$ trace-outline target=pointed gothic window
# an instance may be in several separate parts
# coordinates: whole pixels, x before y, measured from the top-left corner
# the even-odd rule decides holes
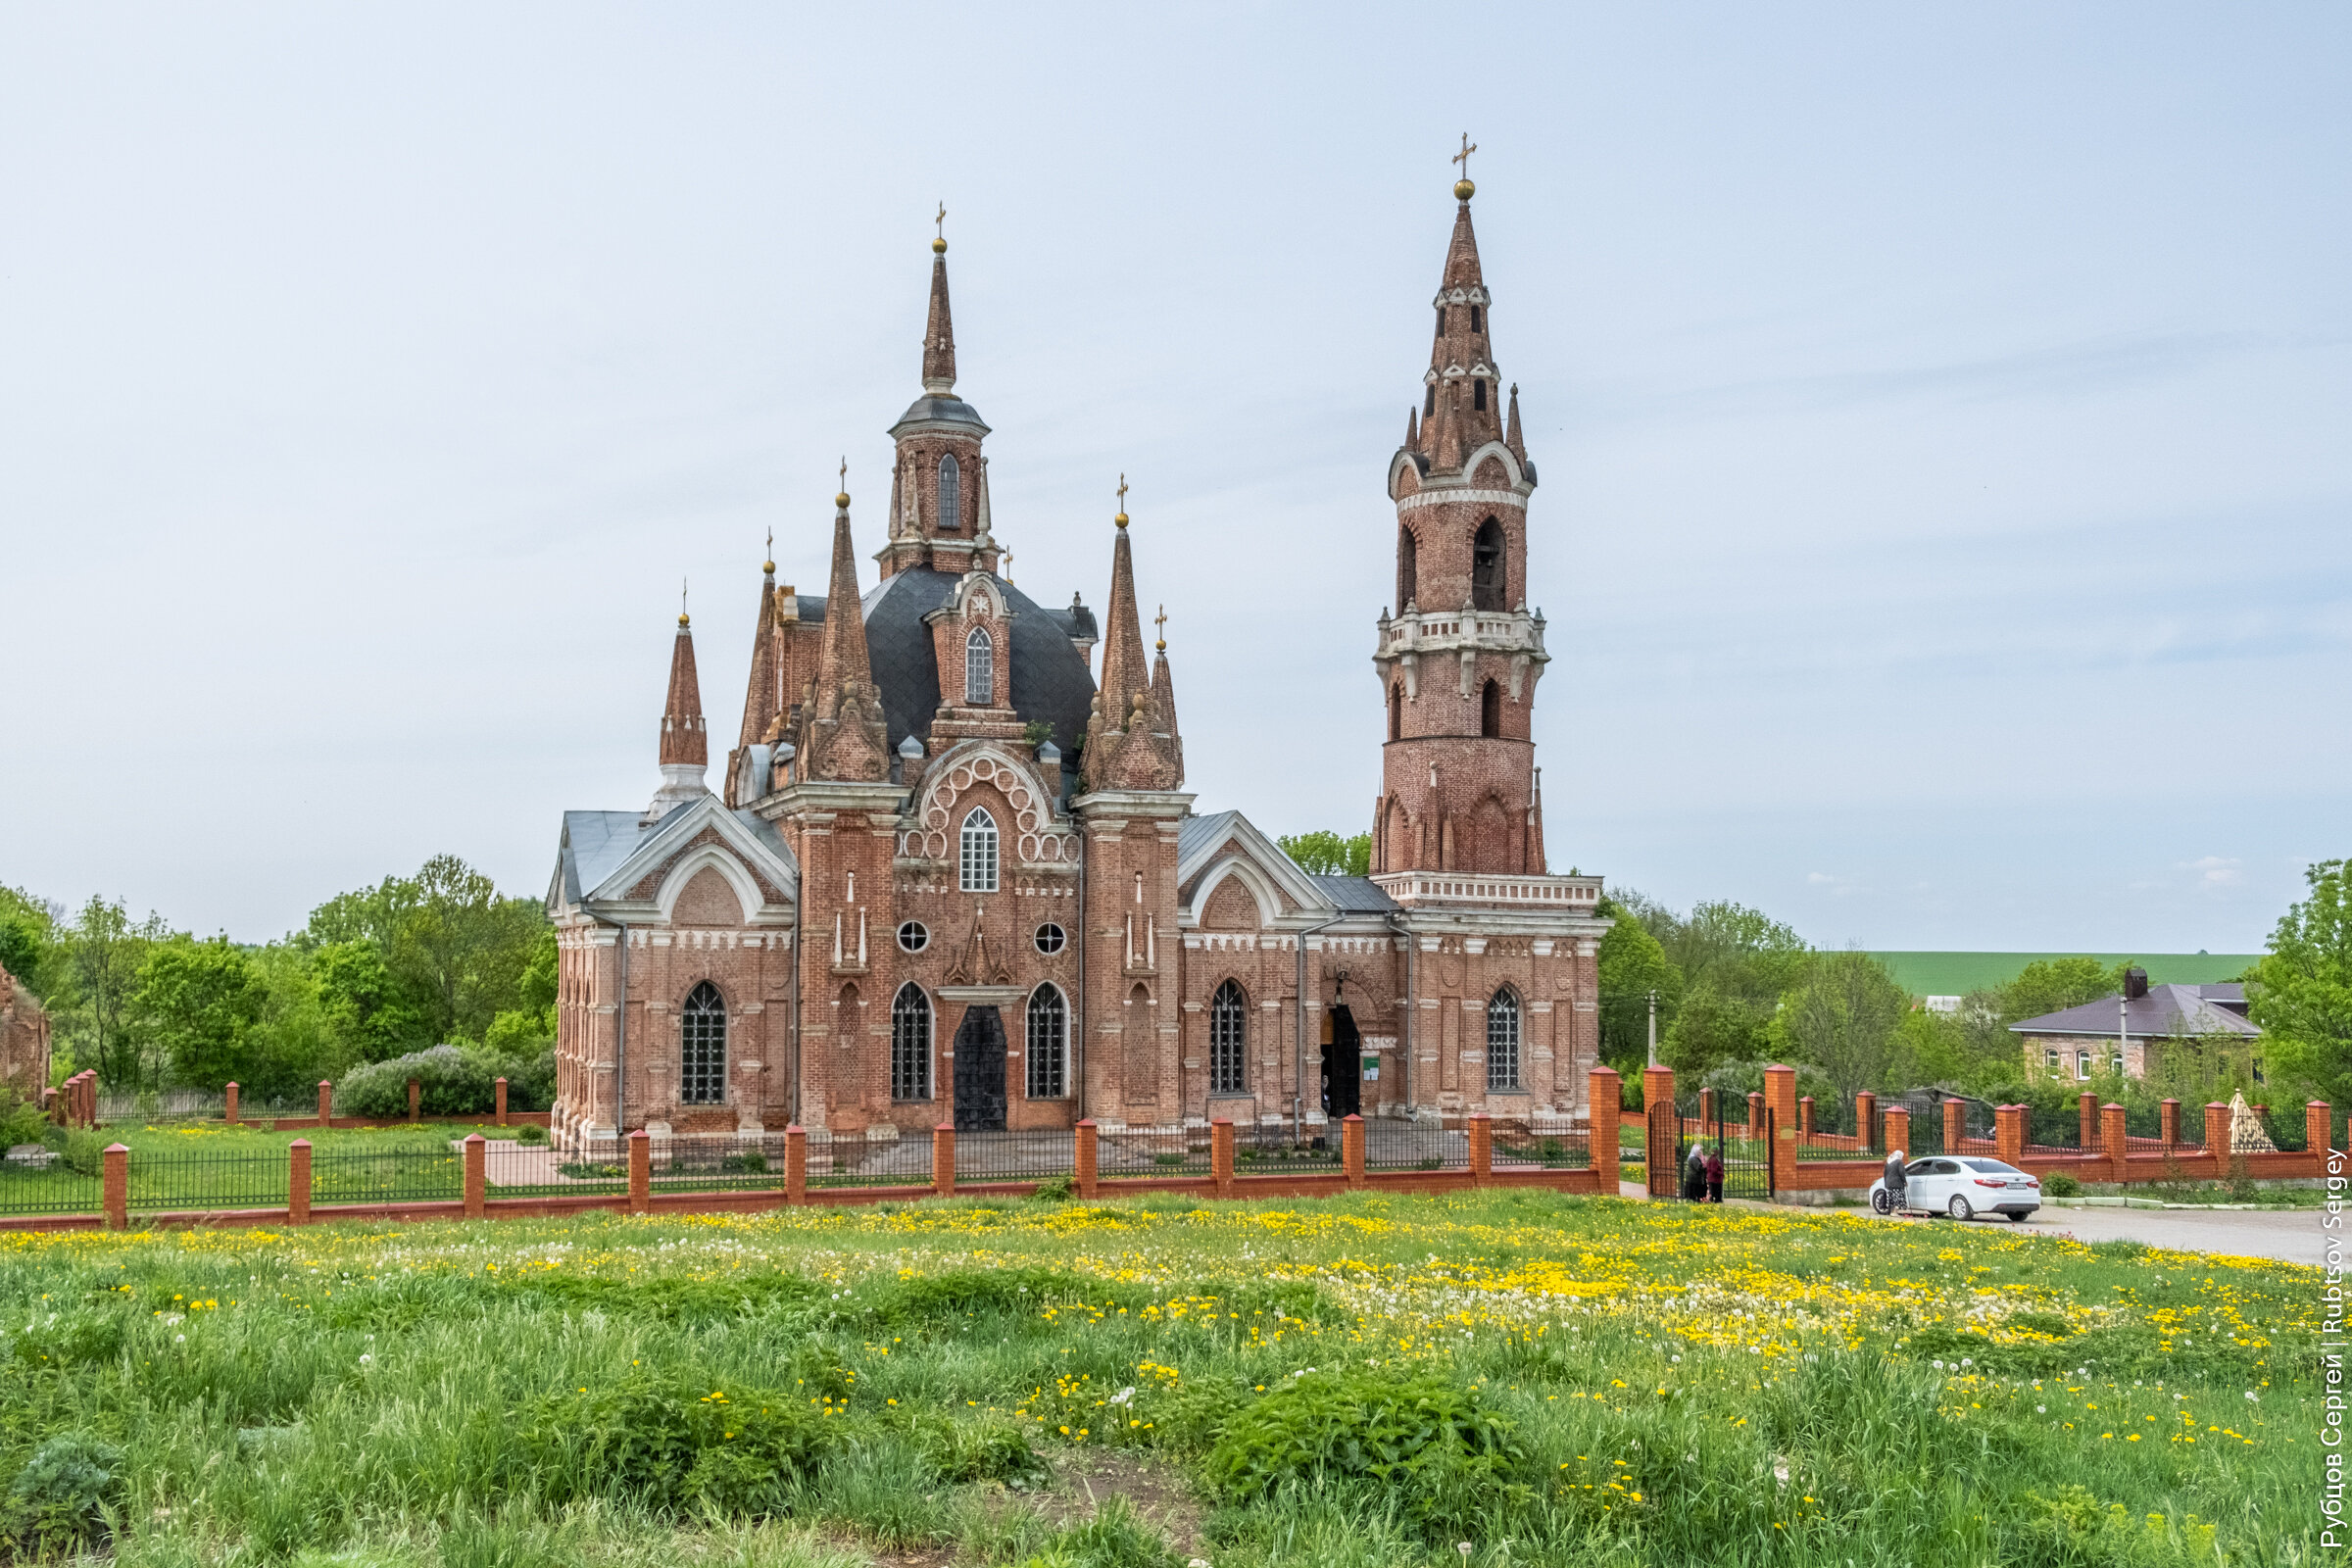
[[[1440,336],[1444,335],[1446,325],[1446,312],[1445,304],[1438,304],[1437,309],[1437,331]]]
[[[922,1101],[932,1099],[932,1016],[928,999],[919,987],[911,982],[903,985],[895,996],[892,1008],[891,1090],[893,1101]]]
[[[1247,1092],[1246,1051],[1247,1047],[1247,999],[1237,983],[1229,979],[1222,983],[1213,995],[1209,1010],[1210,1061],[1210,1094],[1239,1095]]]
[[[1389,701],[1389,740],[1394,741],[1401,740],[1401,718],[1402,691],[1400,683],[1392,686]]]
[[[1501,734],[1501,689],[1496,681],[1490,679],[1483,684],[1481,696],[1481,736],[1487,738],[1498,738]]]
[[[1397,554],[1397,609],[1400,614],[1407,606],[1417,601],[1417,538],[1410,528],[1400,525]]]
[[[1473,544],[1472,601],[1474,609],[1493,611],[1505,610],[1504,533],[1497,520],[1491,515],[1478,527]]]
[[[693,1104],[721,1104],[725,1097],[726,1016],[724,1003],[715,987],[707,980],[696,985],[684,1001],[681,1018],[682,1051],[679,1093],[682,1102]]]
[[[1481,308],[1474,304],[1470,308],[1470,327],[1472,332],[1476,333],[1483,330]]]
[[[956,457],[951,453],[942,458],[938,470],[938,526],[941,531],[957,531],[960,524],[959,466]]]
[[[1521,1019],[1519,999],[1507,986],[1494,993],[1487,1010],[1487,1075],[1489,1091],[1514,1091],[1520,1088],[1520,1060]]]
[[[1487,383],[1483,378],[1475,378],[1474,383],[1474,410],[1483,411],[1488,408]]]
[[[1040,987],[1028,1003],[1026,1024],[1026,1091],[1029,1099],[1058,1099],[1067,1096],[1067,1006],[1058,989],[1049,983]]]
[[[969,633],[966,643],[965,688],[964,701],[969,706],[989,706],[994,702],[993,683],[994,666],[992,638],[985,628],[976,627]]]
[[[1436,414],[1436,382],[1430,382],[1427,388],[1423,413],[1425,418]]]
[[[999,887],[999,831],[993,817],[985,808],[975,807],[965,817],[960,831],[959,858],[959,890],[968,893],[996,893]]]

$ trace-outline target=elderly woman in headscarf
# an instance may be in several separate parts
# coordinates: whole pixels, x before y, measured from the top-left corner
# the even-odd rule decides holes
[[[1904,1152],[1897,1150],[1889,1152],[1883,1174],[1884,1190],[1888,1202],[1888,1212],[1899,1215],[1906,1207],[1906,1159]]]
[[[1706,1179],[1703,1144],[1693,1143],[1684,1170],[1683,1196],[1687,1200],[1703,1201],[1706,1196]]]

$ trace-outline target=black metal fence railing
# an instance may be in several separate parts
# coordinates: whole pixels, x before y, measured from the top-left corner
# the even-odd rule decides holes
[[[1075,1133],[1065,1130],[957,1131],[955,1141],[955,1168],[957,1181],[1049,1181],[1073,1174],[1076,1166]]]
[[[1801,1161],[1846,1161],[1883,1162],[1886,1152],[1856,1133],[1836,1133],[1817,1128],[1809,1133],[1800,1131],[1796,1139],[1797,1158]]]
[[[1590,1134],[1584,1131],[1542,1133],[1510,1124],[1494,1125],[1491,1157],[1494,1168],[1534,1166],[1548,1169],[1583,1169],[1592,1166]]]
[[[1467,1169],[1469,1164],[1468,1133],[1460,1129],[1448,1129],[1434,1120],[1380,1117],[1365,1121],[1365,1161],[1367,1169]]]
[[[809,1187],[906,1186],[930,1185],[934,1178],[934,1144],[928,1135],[904,1136],[874,1140],[856,1135],[840,1135],[811,1132],[807,1139],[807,1180]]]
[[[127,1162],[127,1206],[133,1210],[160,1211],[278,1207],[287,1203],[290,1164],[284,1155],[218,1155],[199,1153],[138,1155]]]
[[[1097,1173],[1099,1178],[1206,1175],[1211,1169],[1211,1151],[1207,1129],[1195,1131],[1128,1130],[1099,1133],[1097,1143]]]
[[[74,1214],[98,1212],[102,1204],[102,1177],[97,1167],[80,1168],[54,1151],[43,1150],[41,1153],[0,1163],[0,1214]]]
[[[1269,1174],[1284,1171],[1321,1171],[1338,1169],[1342,1162],[1342,1128],[1340,1122],[1302,1123],[1295,1130],[1289,1121],[1238,1124],[1235,1128],[1235,1169],[1237,1174]]]
[[[314,1155],[312,1202],[318,1205],[386,1203],[461,1200],[464,1195],[464,1167],[459,1152],[405,1149],[345,1151],[337,1148]],[[130,1162],[134,1171],[142,1160],[135,1154]]]

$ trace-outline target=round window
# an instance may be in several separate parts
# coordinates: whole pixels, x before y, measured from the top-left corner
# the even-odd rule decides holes
[[[928,946],[929,934],[926,927],[921,922],[909,920],[899,926],[897,934],[898,943],[904,951],[911,954],[923,951]]]
[[[1063,928],[1057,924],[1049,922],[1039,926],[1035,933],[1035,945],[1040,954],[1051,955],[1058,954],[1065,947],[1066,938]]]

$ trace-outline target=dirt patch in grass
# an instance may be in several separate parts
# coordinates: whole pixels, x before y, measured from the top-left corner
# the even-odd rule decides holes
[[[1163,1534],[1181,1556],[1204,1556],[1201,1529],[1207,1513],[1176,1470],[1118,1449],[1100,1448],[1073,1451],[1052,1459],[1055,1483],[1036,1497],[1036,1506],[1058,1526],[1084,1522],[1113,1496],[1122,1496]]]

